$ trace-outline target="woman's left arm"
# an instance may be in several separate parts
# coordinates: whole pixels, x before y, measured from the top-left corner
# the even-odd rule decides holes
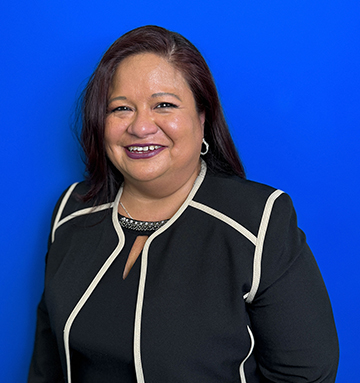
[[[275,202],[265,238],[261,264],[261,277],[258,291],[254,299],[248,306],[252,327],[254,333],[256,354],[260,370],[267,382],[286,382],[290,383],[305,382],[329,383],[335,381],[339,354],[338,341],[330,301],[322,278],[315,260],[305,240],[305,235],[298,229],[296,215],[289,197],[283,193]]]

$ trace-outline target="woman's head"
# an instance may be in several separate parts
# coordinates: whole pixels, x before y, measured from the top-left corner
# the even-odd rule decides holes
[[[110,161],[123,175],[126,189],[130,187],[147,192],[151,190],[158,197],[171,195],[175,191],[182,188],[191,187],[200,170],[200,154],[204,132],[204,112],[198,113],[193,95],[181,72],[177,69],[164,58],[153,53],[143,53],[130,56],[121,61],[117,68],[109,93],[108,109],[106,118],[104,138],[107,155]]]
[[[204,59],[194,45],[177,33],[155,26],[145,26],[133,30],[125,34],[113,43],[104,55],[89,82],[84,95],[82,113],[82,125],[81,141],[85,153],[87,171],[92,187],[88,197],[98,196],[102,200],[107,197],[112,197],[122,180],[122,176],[107,158],[104,141],[105,123],[110,91],[119,64],[128,57],[146,53],[152,53],[164,59],[182,74],[190,89],[194,98],[197,112],[205,115],[204,136],[211,148],[204,158],[210,169],[219,172],[244,176],[244,171],[227,127],[215,85],[210,71]]]

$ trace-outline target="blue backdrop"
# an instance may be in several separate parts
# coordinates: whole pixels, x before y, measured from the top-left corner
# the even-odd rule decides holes
[[[75,101],[102,54],[115,39],[128,30],[141,25],[156,24],[182,33],[200,49],[212,69],[232,132],[246,167],[248,178],[281,188],[291,195],[298,213],[299,225],[306,233],[325,280],[333,306],[340,340],[341,357],[337,383],[359,382],[357,373],[360,317],[359,312],[359,231],[358,227],[359,203],[356,198],[359,189],[360,67],[360,2],[356,0],[228,0],[185,0],[178,2],[91,0],[19,0],[0,4],[1,26],[1,128],[3,136],[1,143],[1,299],[1,359],[0,382],[16,383],[25,381],[32,348],[35,324],[35,311],[43,286],[44,259],[52,207],[63,189],[73,182],[82,179],[83,168],[77,143],[70,130]]]

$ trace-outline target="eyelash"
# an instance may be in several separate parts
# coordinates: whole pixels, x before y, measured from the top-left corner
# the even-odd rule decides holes
[[[172,108],[178,108],[178,106],[169,102],[161,102],[155,106],[155,109]],[[120,106],[111,110],[110,113],[114,112],[131,111],[131,108],[130,108],[126,106]]]
[[[155,107],[160,109],[163,108],[177,108],[177,105],[167,102],[162,102],[160,103]]]
[[[129,107],[125,106],[121,106],[117,107],[112,110],[111,111],[111,112],[124,111],[130,111],[131,109]]]

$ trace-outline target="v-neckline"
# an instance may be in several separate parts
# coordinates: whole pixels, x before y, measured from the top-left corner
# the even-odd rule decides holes
[[[124,268],[123,275],[123,279],[125,280],[134,264],[142,251],[146,241],[149,237],[148,235],[141,235],[137,236],[133,244],[127,259],[127,261]]]

